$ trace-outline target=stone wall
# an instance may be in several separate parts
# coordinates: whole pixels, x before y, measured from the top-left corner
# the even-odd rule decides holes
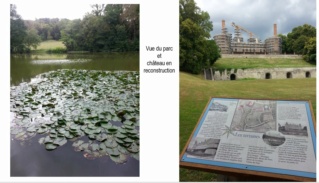
[[[220,71],[215,71],[212,69],[205,69],[204,72],[205,79],[210,80],[235,80],[248,78],[261,79],[283,79],[304,78],[316,78],[316,67],[307,67],[303,68],[279,68],[257,69],[244,69],[246,70],[241,69],[235,70],[235,69]]]

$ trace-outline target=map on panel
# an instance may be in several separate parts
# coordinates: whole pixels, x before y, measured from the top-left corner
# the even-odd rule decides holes
[[[263,100],[240,100],[238,103],[231,125],[231,129],[234,131],[241,131],[258,132],[262,133],[271,130],[276,130],[276,103],[275,101]]]

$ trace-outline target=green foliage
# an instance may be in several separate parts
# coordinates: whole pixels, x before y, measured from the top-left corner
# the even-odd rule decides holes
[[[300,26],[293,28],[292,32],[288,33],[288,35],[286,36],[281,34],[277,35],[282,38],[282,51],[283,53],[292,54],[294,53],[303,55],[304,60],[311,62],[316,63],[316,28],[310,25],[306,24],[302,25],[304,26]]]
[[[39,44],[41,40],[40,39],[39,37],[33,29],[28,30],[23,20],[16,10],[16,6],[12,4],[10,6],[10,52],[13,53],[23,53],[30,52],[30,47],[36,48]]]
[[[306,24],[302,25],[304,26],[300,26],[293,28],[292,32],[288,33],[288,34],[286,37],[282,35],[278,35],[282,37],[283,43],[283,52],[286,53],[284,52],[291,54],[293,53],[305,55],[310,53],[307,53],[311,48],[308,46],[308,48],[306,48],[306,43],[309,42],[308,45],[312,44],[313,47],[313,42],[309,43],[310,39],[315,39],[316,35],[316,28],[310,25]]]
[[[316,54],[316,37],[312,37],[308,39],[305,44],[304,48],[305,54],[309,55]]]
[[[139,5],[135,4],[129,5],[116,4],[104,5],[95,4],[90,6],[92,7],[92,13],[87,13],[82,20],[80,19],[73,20],[53,18],[41,18],[34,21],[23,21],[20,16],[16,12],[16,8],[13,4],[11,7],[11,44],[11,52],[26,52],[26,50],[30,51],[30,47],[36,48],[39,44],[40,41],[55,40],[61,40],[69,52],[70,51],[110,52],[139,51]],[[24,40],[27,36],[26,45]],[[55,48],[52,52],[58,51]]]
[[[13,138],[22,142],[34,138],[38,133],[43,136],[37,141],[42,145],[44,145],[46,150],[52,151],[66,144],[71,139],[75,151],[85,151],[83,155],[88,159],[93,159],[108,156],[116,163],[125,163],[129,156],[139,160],[139,98],[137,95],[139,92],[139,73],[135,71],[117,71],[113,72],[80,70],[58,70],[44,73],[37,77],[37,83],[22,83],[11,88],[11,101],[10,106],[11,112],[15,114],[11,127],[11,133]],[[59,92],[62,90],[66,92]]]
[[[52,54],[57,54],[66,53],[67,51],[67,49],[66,48],[57,47],[57,48],[49,49],[45,52],[47,53]]]
[[[62,40],[68,51],[73,51],[110,52],[139,51],[139,5],[127,5],[111,4],[109,5],[92,5],[93,10],[91,14],[87,14],[82,20],[71,21],[62,32]]]
[[[27,35],[26,31],[26,27],[20,15],[17,14],[16,7],[15,5],[11,4],[10,7],[10,44],[11,42],[10,48],[10,52],[13,53],[21,53],[25,52],[27,48],[26,47],[24,44],[24,39],[25,39]]]
[[[194,73],[198,73],[204,68],[210,66],[220,57],[219,50],[214,41],[208,40],[210,37],[210,32],[213,28],[212,22],[210,21],[210,17],[208,13],[200,10],[200,9],[193,0],[180,0],[180,6],[179,4],[180,12],[180,69],[187,72]]]
[[[293,51],[290,45],[289,44],[287,36],[282,34],[277,35],[281,38],[282,42],[282,53],[285,54],[292,54],[293,52]]]
[[[37,30],[31,29],[31,30],[27,30],[27,35],[24,41],[25,41],[25,43],[27,47],[31,47],[35,49],[40,45],[41,40],[40,35],[39,37],[36,31]]]

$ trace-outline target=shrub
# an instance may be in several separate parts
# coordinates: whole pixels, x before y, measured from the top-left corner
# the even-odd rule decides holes
[[[56,47],[58,48],[49,49],[45,52],[48,52],[46,53],[53,54],[51,53],[56,54],[66,53],[67,51],[67,49],[66,48]]]

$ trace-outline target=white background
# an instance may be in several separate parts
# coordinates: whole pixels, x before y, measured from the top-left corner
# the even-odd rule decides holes
[[[42,178],[44,177],[24,177],[20,178],[14,177],[10,177],[10,128],[9,120],[10,102],[10,15],[10,4],[29,3],[34,4],[34,11],[37,11],[37,2],[44,2],[44,0],[17,0],[13,1],[7,0],[0,0],[0,19],[1,23],[0,34],[0,60],[1,64],[0,69],[1,74],[0,79],[1,92],[0,97],[1,106],[0,129],[1,145],[0,160],[0,182],[43,182],[47,181],[52,182],[58,182],[62,181],[73,182],[166,182],[177,182],[179,179],[179,75],[178,55],[179,51],[179,0],[130,0],[86,1],[87,4],[102,3],[110,3],[140,4],[140,71],[147,67],[146,62],[150,60],[156,59],[157,52],[146,52],[146,46],[169,46],[174,47],[173,53],[163,53],[163,61],[172,61],[176,72],[175,74],[145,74],[141,71],[140,81],[140,177],[106,177],[102,178],[64,177]],[[48,7],[52,3],[70,7],[70,14],[76,5],[80,1],[64,0],[45,1]],[[59,11],[57,8],[57,15]]]

